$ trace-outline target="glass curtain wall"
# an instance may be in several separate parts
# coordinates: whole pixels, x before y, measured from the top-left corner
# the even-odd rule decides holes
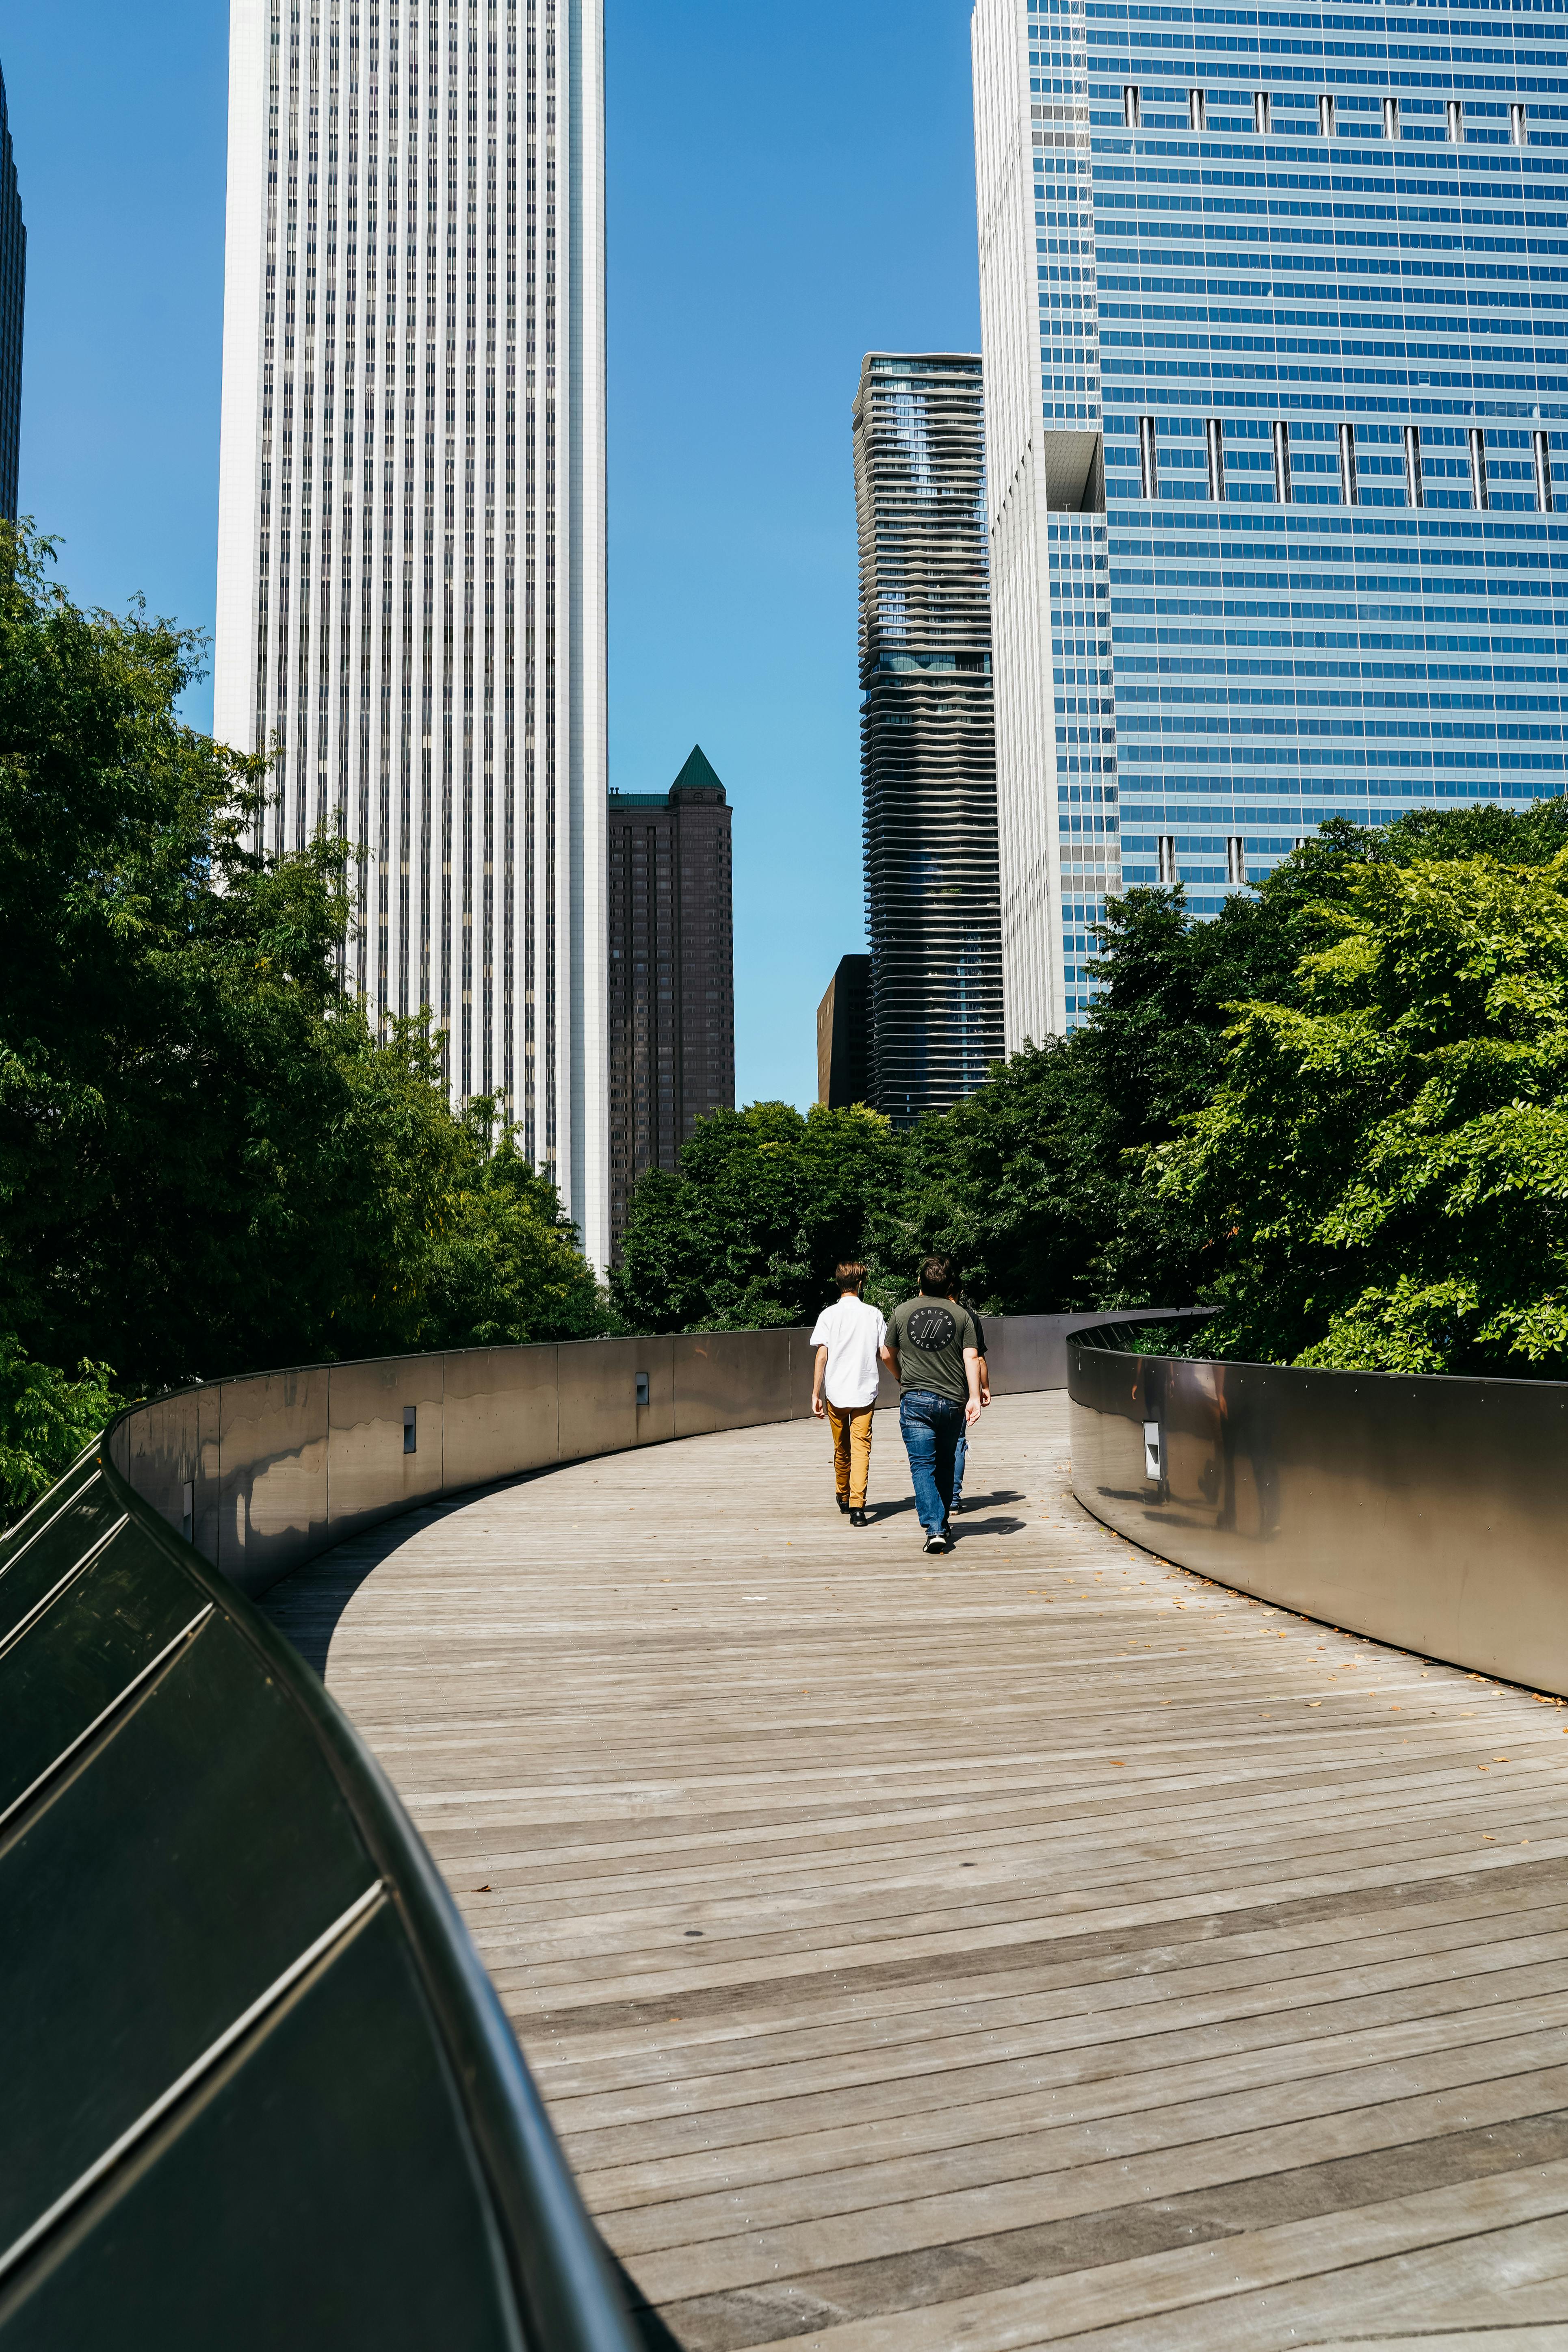
[[[1553,592],[1568,584],[1558,500],[1568,493],[1568,373],[1563,353],[1568,26],[1546,9],[1423,6],[1385,14],[1150,8],[1100,0],[978,0],[976,58],[990,67],[989,101],[1032,159],[1032,263],[1012,300],[1039,331],[1038,420],[1047,444],[1070,423],[1103,427],[1104,518],[1049,516],[1052,572],[1104,531],[1109,630],[1076,640],[1052,610],[1050,681],[1058,764],[1088,721],[1108,746],[1100,821],[1119,826],[1122,885],[1182,880],[1200,912],[1256,880],[1329,816],[1376,824],[1412,805],[1555,794],[1564,778]],[[1051,1025],[1070,1028],[1092,995],[1080,952],[1094,900],[1068,888],[1065,863],[1039,915],[1061,982]],[[1000,635],[998,695],[1010,692]]]

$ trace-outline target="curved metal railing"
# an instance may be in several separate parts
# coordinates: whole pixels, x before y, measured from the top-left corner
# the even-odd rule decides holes
[[[1110,1323],[1075,1334],[1068,1344],[1074,1492],[1090,1512],[1156,1555],[1272,1601],[1395,1646],[1563,1696],[1568,1694],[1568,1383],[1302,1369],[1149,1353],[1128,1325]]]
[[[445,1495],[559,1461],[808,1412],[811,1353],[804,1332],[780,1330],[481,1350],[300,1370],[211,1383],[126,1412],[0,1543],[0,2000],[8,2048],[0,2125],[0,2348],[11,2352],[110,2341],[169,2352],[359,2345],[407,2352],[633,2352],[637,2339],[510,2027],[441,1877],[352,1723],[247,1597],[362,1527]],[[996,1392],[1059,1385],[1074,1318],[1040,1316],[987,1325]]]
[[[249,1601],[171,1529],[113,1465],[102,1441],[0,1543],[0,1986],[8,2042],[0,2159],[0,2342],[6,2347],[548,2347],[558,2352],[632,2352],[637,2339],[508,2022],[448,1893],[377,1765],[338,1706]]]

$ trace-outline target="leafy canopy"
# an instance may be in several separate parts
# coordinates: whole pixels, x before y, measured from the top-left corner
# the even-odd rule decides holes
[[[1160,1193],[1210,1227],[1224,1310],[1204,1345],[1267,1360],[1414,1371],[1568,1372],[1568,853],[1540,818],[1517,843],[1494,820],[1458,832],[1535,853],[1512,864],[1486,849],[1453,856],[1398,856],[1407,846],[1449,848],[1455,829],[1411,826],[1389,856],[1361,862],[1311,913],[1320,942],[1299,961],[1286,1000],[1241,1004],[1227,1035],[1226,1067],[1213,1099],[1153,1160]]]
[[[136,608],[125,616],[82,610],[50,578],[47,543],[8,530],[0,542],[0,1334],[49,1390],[51,1369],[83,1364],[128,1392],[271,1363],[504,1338],[552,1338],[602,1328],[605,1310],[549,1184],[528,1170],[486,1102],[457,1118],[447,1106],[439,1046],[423,1020],[396,1022],[378,1039],[340,978],[350,920],[346,844],[324,837],[282,858],[254,848],[262,768],[182,724],[176,704],[201,667],[198,638]]]
[[[816,1312],[839,1255],[868,1257],[879,1298],[903,1292],[925,1251],[954,1252],[982,1309],[1042,1311],[1224,1298],[1227,1343],[1261,1356],[1363,1362],[1506,1361],[1517,1371],[1556,1363],[1554,1163],[1542,1126],[1556,1055],[1554,951],[1538,933],[1557,899],[1568,814],[1560,799],[1518,813],[1496,805],[1418,811],[1374,830],[1335,820],[1212,921],[1195,919],[1179,889],[1134,889],[1110,903],[1100,931],[1101,994],[1072,1036],[1024,1046],[949,1113],[896,1135],[865,1112],[801,1115],[775,1104],[704,1123],[674,1172],[647,1176],[635,1195],[616,1299],[623,1315],[642,1328],[792,1320]],[[1485,1131],[1468,1124],[1483,1068],[1496,1089]],[[1441,1045],[1426,1039],[1439,1006],[1447,1005]]]
[[[681,1150],[679,1173],[651,1170],[637,1186],[619,1265],[611,1277],[615,1306],[628,1328],[640,1330],[761,1328],[815,1318],[837,1259],[859,1253],[879,1198],[897,1182],[901,1151],[888,1120],[863,1107],[836,1111],[815,1106],[806,1115],[784,1103],[767,1102],[703,1118]]]

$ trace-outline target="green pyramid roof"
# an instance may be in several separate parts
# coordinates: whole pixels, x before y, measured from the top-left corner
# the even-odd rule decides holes
[[[700,746],[695,745],[671,788],[672,792],[687,788],[717,789],[722,795],[724,788]]]

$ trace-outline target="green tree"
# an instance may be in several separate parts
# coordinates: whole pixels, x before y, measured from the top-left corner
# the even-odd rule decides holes
[[[286,1360],[378,1352],[498,1328],[581,1328],[587,1268],[560,1262],[570,1244],[552,1199],[488,1168],[488,1129],[454,1118],[446,1100],[440,1049],[423,1021],[395,1022],[380,1039],[338,979],[350,918],[346,844],[325,838],[276,859],[254,847],[262,763],[241,758],[178,720],[177,698],[200,671],[200,641],[162,621],[81,611],[48,578],[49,548],[24,531],[0,541],[0,1327],[38,1364],[108,1364],[127,1391]]]
[[[898,1187],[902,1152],[889,1121],[863,1107],[833,1110],[816,1106],[805,1116],[787,1104],[769,1101],[703,1118],[681,1149],[678,1171],[649,1171],[633,1193],[620,1265],[611,1278],[613,1301],[627,1327],[640,1330],[758,1328],[812,1320],[829,1294],[834,1263],[863,1250],[877,1202]]]
[[[466,1168],[435,1247],[418,1344],[425,1347],[510,1344],[597,1336],[606,1328],[605,1296],[578,1248],[577,1231],[561,1207],[553,1181],[527,1160],[510,1128],[491,1149],[494,1105],[482,1099],[473,1104],[464,1123]]]
[[[1251,1001],[1236,1008],[1220,1085],[1183,1137],[1152,1155],[1159,1193],[1208,1227],[1223,1309],[1204,1345],[1261,1360],[1424,1371],[1568,1372],[1568,864],[1560,809],[1549,807],[1508,822],[1490,810],[1404,822],[1343,876],[1341,896],[1307,911],[1320,943],[1300,960],[1287,1001]],[[1527,849],[1516,863],[1489,853],[1422,855],[1480,838]]]
[[[0,1527],[6,1525],[43,1492],[106,1425],[119,1405],[104,1367],[83,1361],[74,1375],[29,1359],[15,1338],[0,1333]]]
[[[1025,1046],[947,1114],[921,1122],[909,1138],[905,1188],[877,1222],[876,1255],[907,1268],[927,1249],[947,1249],[960,1258],[969,1293],[981,1306],[1003,1312],[1059,1311],[1194,1298],[1206,1277],[1207,1234],[1175,1200],[1153,1193],[1141,1180],[1142,1154],[1206,1100],[1224,1064],[1226,1003],[1290,973],[1293,909],[1237,896],[1212,922],[1194,918],[1179,888],[1136,888],[1110,902],[1098,933],[1100,993],[1088,1020],[1068,1037]]]

